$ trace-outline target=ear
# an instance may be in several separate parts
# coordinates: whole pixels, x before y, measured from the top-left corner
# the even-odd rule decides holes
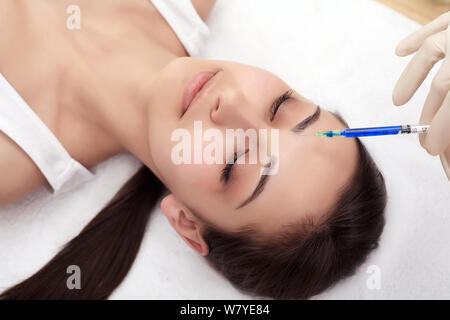
[[[209,249],[200,232],[200,224],[196,220],[191,212],[180,202],[177,199],[172,193],[164,197],[161,203],[161,210],[176,231],[189,246],[203,256],[208,255]]]

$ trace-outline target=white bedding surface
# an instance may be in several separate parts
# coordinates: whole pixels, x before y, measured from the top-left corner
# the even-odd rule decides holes
[[[405,107],[394,107],[391,100],[392,88],[409,59],[394,56],[394,47],[400,39],[421,26],[372,0],[306,0],[300,1],[240,0],[218,0],[207,22],[211,29],[211,37],[200,56],[208,59],[231,60],[258,66],[276,73],[299,92],[329,110],[338,110],[352,127],[417,123],[431,80],[427,79],[414,98]],[[379,247],[359,269],[355,274],[315,298],[322,299],[411,299],[450,298],[450,186],[443,171],[438,157],[429,156],[420,146],[417,135],[363,138],[364,142],[385,176],[388,191],[387,222]],[[23,200],[0,209],[0,291],[31,275],[49,260],[89,222],[140,165],[139,161],[129,154],[123,153],[111,158],[95,167],[96,177],[82,187],[54,197],[45,187]],[[157,208],[152,217],[136,261],[125,280],[112,295],[110,299],[252,299],[234,288],[181,240]],[[367,267],[377,265],[381,272],[381,288],[377,290],[367,288]]]

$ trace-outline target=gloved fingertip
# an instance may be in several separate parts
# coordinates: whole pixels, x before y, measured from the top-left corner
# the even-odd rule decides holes
[[[398,46],[397,47],[395,50],[395,54],[400,57],[403,57],[405,55],[405,51],[402,47]]]
[[[408,55],[411,53],[409,48],[408,50],[408,47],[407,42],[405,42],[405,39],[401,41],[400,42],[397,46],[395,50],[395,54],[398,56],[403,57]]]
[[[396,106],[400,106],[404,104],[399,96],[396,92],[396,89],[394,89],[392,96],[392,100],[394,105]]]
[[[422,148],[426,149],[425,144],[426,133],[421,133],[417,136],[419,137],[419,142],[422,147]]]
[[[436,156],[440,153],[439,152],[433,149],[429,149],[428,152],[431,156]]]
[[[432,144],[427,141],[427,138],[425,138],[425,148],[429,155],[430,154],[432,156],[436,156],[441,152],[438,148],[436,144]]]

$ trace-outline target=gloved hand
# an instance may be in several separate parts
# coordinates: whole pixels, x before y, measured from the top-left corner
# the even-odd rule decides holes
[[[450,12],[447,12],[404,39],[399,43],[396,49],[396,55],[404,57],[416,52],[416,53],[401,75],[393,91],[393,103],[398,106],[407,103],[421,85],[431,69],[439,60],[444,59],[432,82],[431,88],[424,104],[419,124],[430,124],[429,132],[419,134],[420,145],[426,149],[428,153],[434,156],[439,154],[443,167],[448,179],[450,180],[450,69],[450,57],[446,58],[450,53]]]

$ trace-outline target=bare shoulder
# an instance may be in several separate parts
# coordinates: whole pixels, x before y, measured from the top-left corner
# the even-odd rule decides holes
[[[197,12],[204,22],[207,19],[215,4],[216,0],[191,0],[191,1]]]
[[[34,192],[46,183],[46,179],[32,160],[17,144],[1,131],[0,132],[0,207],[19,200]]]

